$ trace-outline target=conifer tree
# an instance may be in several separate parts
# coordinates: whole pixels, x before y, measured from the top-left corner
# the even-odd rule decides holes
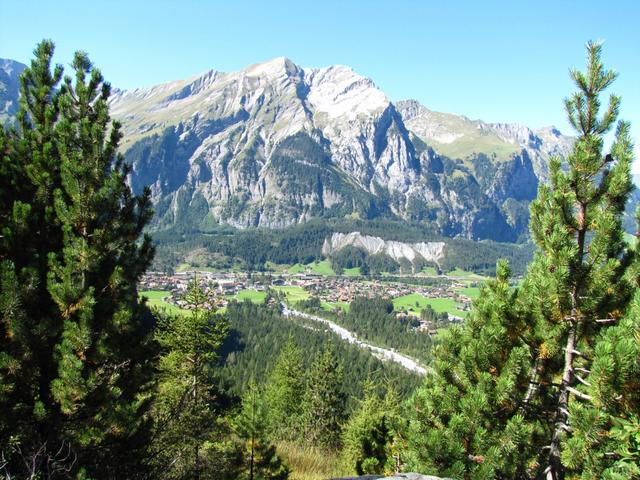
[[[275,446],[271,444],[268,435],[268,425],[267,406],[263,394],[255,384],[251,384],[243,397],[241,409],[235,420],[235,432],[244,443],[245,470],[243,478],[250,480],[283,480],[288,478],[289,471],[277,454]]]
[[[158,452],[156,462],[163,478],[211,478],[213,472],[204,472],[202,450],[206,443],[216,440],[216,434],[223,430],[216,417],[216,379],[214,369],[221,345],[228,332],[228,321],[209,308],[208,296],[196,278],[189,283],[185,296],[185,303],[190,313],[173,315],[157,312],[158,320],[156,338],[162,350],[158,366],[159,372],[159,390],[154,410],[155,428],[154,450]]]
[[[559,480],[567,478],[620,478],[630,472],[636,453],[623,445],[633,439],[638,417],[637,379],[639,342],[636,306],[628,307],[634,291],[638,286],[637,257],[624,241],[621,220],[631,185],[632,147],[627,123],[619,121],[610,154],[603,154],[603,137],[616,122],[620,99],[613,94],[604,113],[600,116],[600,94],[614,81],[616,74],[603,68],[600,44],[587,44],[587,73],[570,72],[579,90],[565,102],[569,120],[579,134],[564,168],[558,158],[550,163],[550,183],[541,186],[531,209],[531,232],[538,249],[520,288],[509,290],[505,266],[498,264],[496,280],[488,283],[464,328],[451,328],[435,354],[434,374],[429,375],[414,399],[411,445],[416,463],[432,471],[460,478],[540,478]]]
[[[531,444],[533,427],[523,419],[521,407],[528,393],[530,348],[524,340],[530,336],[527,314],[517,306],[518,291],[510,289],[509,282],[510,271],[505,261],[500,261],[496,267],[496,279],[487,281],[470,317],[463,326],[452,326],[444,333],[441,343],[434,350],[434,371],[427,374],[424,384],[417,390],[412,402],[413,417],[410,426],[408,467],[429,473],[456,478],[486,479],[491,478],[524,478],[527,474],[527,461],[537,453]]]
[[[282,348],[274,367],[267,380],[265,387],[265,397],[268,407],[268,429],[274,439],[287,440],[294,440],[302,433],[300,428],[302,409],[302,404],[301,400],[304,396],[305,381],[302,363],[302,353],[291,337],[290,337]]]
[[[140,239],[151,214],[149,195],[133,196],[126,182],[128,168],[116,152],[121,135],[118,122],[110,122],[107,104],[110,88],[83,52],[76,54],[72,65],[76,78],[66,78],[61,86],[62,68],[57,65],[51,72],[52,42],[44,41],[35,49],[35,59],[22,75],[18,128],[3,135],[2,171],[8,173],[0,200],[1,321],[0,390],[0,443],[8,460],[5,469],[15,475],[39,475],[48,478],[61,471],[70,476],[80,472],[94,478],[135,477],[146,470],[143,455],[148,438],[145,415],[152,371],[148,326],[144,321],[145,309],[137,299],[136,283],[151,261],[153,253],[149,238]]]
[[[396,464],[398,463],[394,457],[397,453],[394,448],[399,440],[398,408],[397,397],[393,391],[388,391],[384,400],[378,397],[375,384],[369,379],[364,386],[365,395],[356,411],[352,414],[345,426],[342,435],[342,457],[348,469],[354,471],[359,475],[393,473],[397,471]]]
[[[610,154],[603,154],[603,135],[614,127],[621,98],[611,94],[606,110],[600,115],[600,95],[616,79],[616,74],[605,69],[601,60],[601,44],[590,42],[587,46],[587,73],[572,70],[570,74],[579,90],[565,101],[568,118],[578,135],[564,171],[557,159],[550,164],[550,185],[543,185],[531,207],[531,231],[538,249],[523,286],[529,297],[527,302],[534,315],[539,339],[538,357],[540,361],[537,383],[544,386],[535,402],[547,423],[545,433],[548,440],[545,451],[547,457],[540,460],[548,479],[563,479],[567,471],[561,457],[562,450],[575,442],[564,443],[575,432],[578,410],[594,407],[604,413],[607,404],[594,405],[594,396],[586,392],[595,387],[592,378],[594,355],[613,337],[606,331],[620,323],[632,294],[632,288],[627,272],[634,256],[623,239],[622,218],[627,198],[632,188],[630,172],[633,155],[628,122],[618,122]],[[627,402],[624,397],[618,400],[611,398],[607,402]],[[615,341],[610,348],[617,348]]]
[[[340,432],[345,413],[345,399],[341,388],[343,381],[343,368],[336,358],[332,345],[328,343],[320,355],[316,358],[311,366],[307,381],[303,410],[303,421],[305,432],[305,439],[316,446],[335,448],[339,447]]]

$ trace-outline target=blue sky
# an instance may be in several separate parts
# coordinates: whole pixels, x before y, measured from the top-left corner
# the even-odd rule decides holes
[[[287,56],[299,65],[314,67],[342,63],[371,78],[394,100],[414,97],[432,109],[490,121],[516,122],[534,127],[553,124],[570,134],[561,100],[573,91],[567,69],[584,65],[584,43],[590,39],[603,39],[605,64],[621,73],[611,90],[623,96],[621,117],[631,121],[636,144],[640,141],[640,1],[596,1],[402,1],[225,1],[66,1],[0,0],[0,57],[27,62],[37,41],[49,37],[57,43],[57,62],[68,64],[75,49],[84,49],[115,87],[126,88],[149,85],[189,76],[211,69],[230,71],[279,56]],[[634,169],[640,173],[640,161]]]

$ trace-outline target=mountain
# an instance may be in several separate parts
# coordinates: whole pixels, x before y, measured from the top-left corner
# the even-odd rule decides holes
[[[464,116],[432,111],[414,100],[404,100],[396,104],[408,129],[423,142],[433,147],[437,152],[450,158],[470,159],[480,154],[487,156],[498,162],[508,161],[511,157],[519,155],[525,150],[532,162],[535,174],[538,178],[546,181],[548,172],[548,159],[553,156],[566,157],[572,148],[573,138],[562,135],[555,127],[547,127],[536,130],[517,124],[499,123],[486,123],[480,120],[471,120]]]
[[[318,218],[390,219],[427,224],[434,233],[477,239],[512,241],[526,233],[529,202],[536,196],[538,182],[546,180],[546,164],[551,154],[566,154],[572,141],[552,128],[537,131],[511,124],[490,124],[455,115],[433,112],[412,99],[395,104],[369,79],[344,66],[305,69],[282,57],[235,72],[210,71],[194,77],[147,88],[115,90],[110,100],[111,115],[123,123],[122,151],[133,168],[131,182],[135,192],[150,184],[156,211],[155,228],[161,229],[178,225],[206,231],[221,223],[241,228],[254,227],[280,228]]]
[[[16,114],[18,109],[19,87],[19,76],[27,66],[12,60],[0,59],[0,124],[3,124],[11,120]]]

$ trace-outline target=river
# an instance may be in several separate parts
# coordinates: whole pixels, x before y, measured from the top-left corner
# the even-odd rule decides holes
[[[282,314],[288,317],[299,317],[321,323],[325,325],[344,340],[361,348],[368,350],[379,359],[392,361],[399,364],[406,369],[420,375],[426,375],[427,369],[419,363],[416,359],[392,350],[372,345],[358,339],[354,333],[342,327],[331,321],[324,318],[295,310],[282,303]]]

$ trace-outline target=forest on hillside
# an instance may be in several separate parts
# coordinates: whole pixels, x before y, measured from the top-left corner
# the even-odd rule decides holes
[[[127,180],[132,169],[118,152],[122,126],[109,117],[110,86],[84,52],[75,53],[69,75],[52,63],[54,44],[43,40],[21,78],[17,125],[0,129],[0,472],[6,479],[295,479],[416,471],[455,479],[640,479],[640,256],[623,234],[623,211],[633,188],[630,172],[633,154],[628,123],[618,120],[620,97],[602,97],[617,75],[603,66],[601,43],[588,42],[586,71],[570,71],[576,90],[564,103],[577,138],[570,156],[550,162],[550,183],[541,186],[531,208],[532,259],[525,269],[515,253],[510,260],[525,275],[515,286],[510,262],[500,259],[466,320],[433,338],[421,336],[393,317],[388,300],[356,298],[340,321],[374,341],[382,339],[428,360],[429,368],[422,379],[335,338],[316,324],[282,315],[280,299],[267,297],[263,303],[231,302],[225,312],[211,310],[207,292],[194,280],[184,293],[185,312],[174,314],[150,307],[138,295],[138,283],[160,249],[169,257],[214,242],[217,250],[253,269],[269,261],[304,262],[317,257],[317,246],[328,230],[321,223],[286,232],[197,235],[185,232],[174,243],[170,233],[156,233],[155,245],[146,229],[153,215],[150,189],[134,195]],[[460,261],[486,268],[493,257],[510,252],[500,244],[478,244],[477,258],[458,242]],[[365,262],[373,261],[351,250],[336,262]],[[605,153],[603,137],[613,131],[611,150]],[[416,231],[394,232],[394,238],[415,238]],[[311,300],[300,307],[312,311],[319,306]]]

